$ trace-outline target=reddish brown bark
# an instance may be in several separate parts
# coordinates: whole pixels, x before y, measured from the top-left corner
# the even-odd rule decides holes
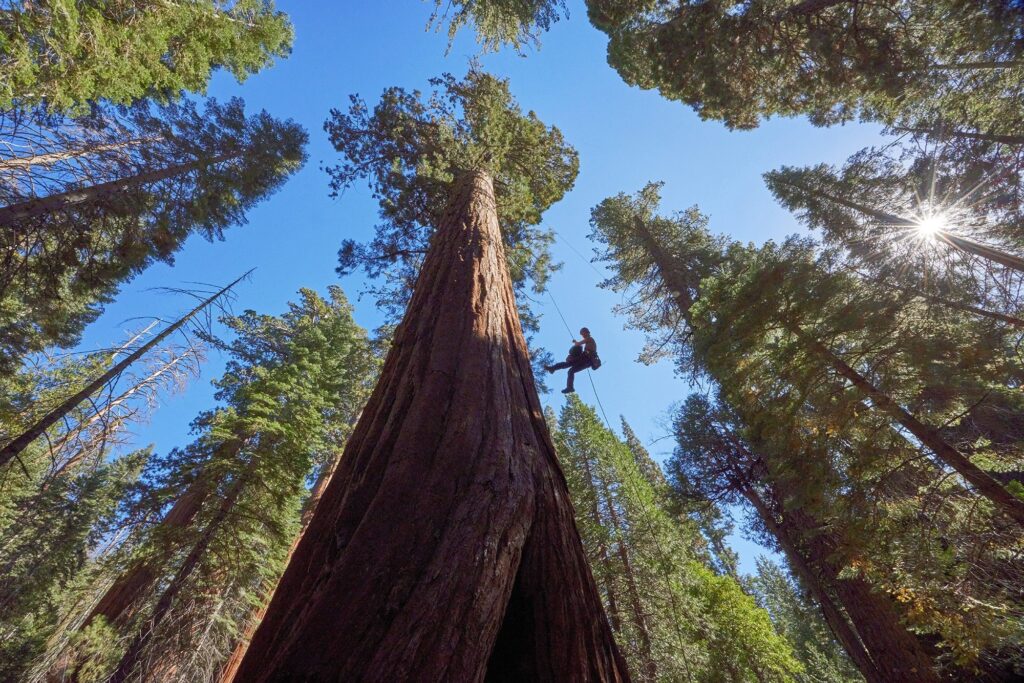
[[[138,605],[150,592],[159,576],[160,565],[163,558],[145,558],[130,566],[104,594],[83,623],[82,628],[89,625],[98,615],[104,617],[108,623],[123,625],[131,616]],[[200,476],[177,500],[160,523],[162,528],[167,531],[186,528],[190,525],[202,507],[209,494],[209,483]]]
[[[615,589],[610,579],[613,575],[607,544],[602,537],[598,545],[598,556],[606,576],[609,580],[603,586],[606,595],[608,610],[612,628],[615,633],[620,633],[622,628]],[[592,497],[590,515],[593,522],[599,528],[604,526],[599,507],[599,497],[589,458],[584,457],[582,461]]]
[[[327,680],[368,681],[437,680],[627,681],[626,666],[614,643],[574,522],[573,511],[537,396],[507,268],[489,175],[473,172],[460,179],[424,262],[409,309],[397,330],[379,382],[345,450],[344,458],[290,564],[234,680],[239,681]]]
[[[791,568],[799,578],[801,583],[814,597],[818,603],[824,618],[831,631],[868,683],[886,683],[857,634],[838,605],[834,601],[824,584],[797,548],[796,544],[779,523],[769,508],[757,493],[751,487],[743,487],[742,493],[754,507],[765,526],[782,548]]]
[[[623,568],[623,572],[627,587],[627,593],[631,619],[640,638],[640,653],[645,675],[645,680],[653,681],[657,680],[657,667],[652,652],[652,643],[646,616],[640,600],[640,594],[633,570],[628,546],[624,541],[623,526],[620,521],[617,509],[606,482],[602,482],[602,489],[608,508],[612,526],[619,538],[617,550]]]
[[[233,508],[251,473],[251,467],[235,481],[225,495],[217,511],[202,532],[170,583],[158,599],[152,613],[130,644],[110,678],[108,683],[123,683],[133,676],[145,649],[173,606],[175,601],[204,556],[214,536]],[[175,669],[176,665],[172,663],[170,671]]]
[[[339,451],[331,462],[324,467],[311,489],[308,497],[304,504],[300,524],[300,530],[289,550],[285,564],[289,563],[301,539],[313,518],[318,505],[341,459],[342,453]],[[221,673],[220,679],[221,683],[229,683],[234,678],[248,648],[256,629],[263,620],[270,602],[276,589],[276,583],[268,593],[268,598],[264,603],[249,620],[242,636],[232,652]]]

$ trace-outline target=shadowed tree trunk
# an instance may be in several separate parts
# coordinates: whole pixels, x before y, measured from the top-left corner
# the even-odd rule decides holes
[[[323,468],[304,503],[300,523],[300,530],[289,550],[286,562],[286,567],[297,547],[314,516],[322,496],[334,474],[342,456],[343,452],[339,451],[331,462]],[[244,633],[236,645],[222,671],[220,679],[223,683],[231,683],[247,651],[256,629],[262,621],[265,615],[277,584],[275,584],[268,589],[269,596],[262,606],[251,616],[246,625]]]
[[[113,584],[104,594],[83,623],[82,627],[88,626],[96,617],[103,616],[109,623],[123,625],[130,618],[138,604],[150,593],[160,575],[161,566],[167,557],[149,557],[141,560],[131,565]],[[201,477],[189,487],[177,500],[160,523],[164,530],[182,529],[190,526],[209,495],[210,483]]]
[[[817,574],[797,547],[787,530],[776,520],[775,516],[757,492],[749,486],[743,486],[741,490],[743,496],[752,504],[766,528],[776,540],[802,584],[812,594],[819,605],[823,616],[831,631],[868,683],[886,683],[884,676],[878,671],[870,655],[844,614],[836,604]]]
[[[141,630],[134,637],[109,680],[109,683],[122,683],[131,677],[140,663],[143,652],[173,606],[176,599],[199,564],[215,534],[231,512],[240,494],[251,476],[252,468],[251,463],[248,469],[233,483],[225,495],[216,513],[206,526],[170,583],[161,595]]]
[[[612,580],[614,574],[610,560],[607,543],[601,538],[598,544],[598,553],[601,564],[607,578],[604,588],[607,597],[608,611],[614,633],[620,633],[622,627],[615,590]],[[601,529],[605,526],[599,510],[599,497],[588,454],[584,453],[581,459],[587,479],[587,484],[593,497],[590,512],[591,518],[597,529]]]
[[[498,223],[491,177],[478,171],[460,178],[426,257],[413,296],[383,368],[382,376],[345,450],[344,457],[288,567],[234,680],[239,681],[328,680],[364,681],[437,680],[628,681],[625,663],[615,646],[575,525],[567,490],[542,413],[516,308]]]
[[[602,481],[602,490],[609,512],[612,528],[618,537],[617,552],[622,563],[624,576],[626,583],[631,618],[640,638],[640,652],[646,679],[652,681],[657,680],[657,666],[652,653],[652,642],[646,616],[640,600],[640,594],[632,566],[629,549],[625,539],[625,531],[619,517],[613,498],[606,481]]]

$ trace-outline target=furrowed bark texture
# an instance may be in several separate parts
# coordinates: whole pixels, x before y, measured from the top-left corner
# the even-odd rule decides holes
[[[379,382],[347,446],[340,465],[290,563],[234,680],[239,681],[443,681],[520,680],[543,681],[628,681],[625,664],[616,648],[580,541],[566,487],[540,407],[505,260],[490,176],[471,172],[457,182],[448,211],[434,237],[403,322],[397,330]]]

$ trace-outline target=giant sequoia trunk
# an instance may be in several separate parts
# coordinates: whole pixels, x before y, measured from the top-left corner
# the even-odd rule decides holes
[[[542,413],[516,308],[498,223],[491,177],[481,172],[461,177],[423,265],[410,306],[397,331],[380,380],[346,448],[343,459],[289,565],[234,680],[238,681],[329,680],[362,681],[440,680],[627,681],[626,665],[616,648],[575,525],[565,483]]]

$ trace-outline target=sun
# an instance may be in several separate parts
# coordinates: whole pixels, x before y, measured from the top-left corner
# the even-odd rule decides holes
[[[919,235],[924,238],[933,238],[948,229],[948,219],[941,213],[935,213],[920,217],[916,222],[916,228]]]

